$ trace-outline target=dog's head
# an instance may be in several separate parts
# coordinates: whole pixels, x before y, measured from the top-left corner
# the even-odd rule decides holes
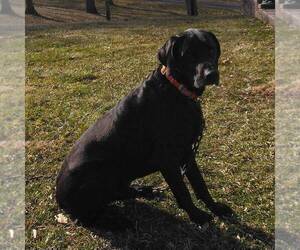
[[[196,29],[189,29],[179,35],[171,37],[158,52],[158,58],[161,63],[167,67],[168,67],[172,75],[179,81],[189,89],[194,91],[200,96],[204,90],[206,85],[214,84],[218,85],[219,81],[218,60],[220,56],[220,46],[217,39],[213,33]]]

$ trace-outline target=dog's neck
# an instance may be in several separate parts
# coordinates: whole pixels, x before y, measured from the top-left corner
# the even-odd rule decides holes
[[[198,96],[195,92],[190,90],[178,81],[174,75],[170,70],[169,68],[163,65],[162,66],[160,70],[160,72],[163,76],[164,75],[171,85],[172,85],[183,95],[195,101],[198,99],[199,95]]]

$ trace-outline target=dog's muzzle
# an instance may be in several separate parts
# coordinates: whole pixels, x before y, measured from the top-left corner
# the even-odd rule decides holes
[[[219,83],[219,72],[217,68],[213,64],[209,63],[208,64],[200,65],[202,64],[197,65],[196,70],[196,74],[194,77],[194,87],[200,89],[205,88],[206,85],[218,85]]]

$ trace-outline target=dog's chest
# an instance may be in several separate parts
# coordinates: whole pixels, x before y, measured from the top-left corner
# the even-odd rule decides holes
[[[201,107],[194,103],[185,103],[185,105],[175,105],[164,110],[164,114],[161,114],[162,124],[167,134],[173,137],[173,140],[179,140],[185,143],[194,143],[197,138],[202,134],[204,126],[204,119],[202,114]]]
[[[179,160],[181,166],[192,154],[192,146],[202,134],[204,127],[204,121],[200,107],[195,104],[191,105],[181,105],[177,104],[171,105],[165,105],[163,102],[156,111],[151,124],[152,132],[153,146],[147,166],[157,166],[162,167],[166,162]]]

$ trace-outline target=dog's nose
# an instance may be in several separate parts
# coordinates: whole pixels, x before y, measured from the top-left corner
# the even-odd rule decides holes
[[[218,85],[219,83],[219,72],[217,70],[213,70],[209,69],[210,70],[205,70],[204,75],[206,81],[208,85],[213,84]]]

